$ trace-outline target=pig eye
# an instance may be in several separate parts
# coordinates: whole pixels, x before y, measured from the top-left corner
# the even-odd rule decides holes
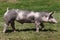
[[[49,16],[44,16],[47,17]]]

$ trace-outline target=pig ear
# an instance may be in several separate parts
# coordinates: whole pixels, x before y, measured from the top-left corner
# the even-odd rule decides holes
[[[54,13],[55,12],[50,12],[49,15],[53,15]]]

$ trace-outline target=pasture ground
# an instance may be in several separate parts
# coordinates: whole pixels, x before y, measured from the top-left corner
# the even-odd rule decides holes
[[[14,1],[10,0],[0,0],[0,40],[60,40],[60,11],[59,13],[60,9],[60,0],[12,0]],[[5,12],[7,7],[14,8],[18,8],[23,10],[27,10],[40,11],[56,11],[54,15],[55,19],[56,18],[58,22],[59,23],[55,24],[44,23],[45,27],[45,30],[44,31],[40,30],[41,31],[37,33],[36,31],[35,33],[35,25],[32,23],[24,23],[23,25],[17,22],[15,22],[16,26],[15,24],[17,31],[18,32],[12,32],[12,29],[9,25],[7,32],[8,33],[2,33],[3,27],[4,26],[3,23],[4,25],[3,15]]]

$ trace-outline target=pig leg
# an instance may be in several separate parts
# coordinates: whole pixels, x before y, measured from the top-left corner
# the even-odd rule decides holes
[[[41,29],[44,30],[44,24],[43,23],[39,24],[41,25]]]
[[[7,28],[9,25],[9,23],[5,23],[4,26],[3,33],[5,33]]]
[[[13,20],[11,23],[11,26],[14,32],[16,31],[15,28],[15,24]]]
[[[40,23],[37,21],[35,21],[36,31],[37,32],[39,32],[39,27]]]

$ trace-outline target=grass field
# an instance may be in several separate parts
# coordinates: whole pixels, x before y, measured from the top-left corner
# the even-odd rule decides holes
[[[60,40],[60,11],[59,13],[60,9],[60,0],[0,0],[0,40]],[[12,32],[12,28],[10,27],[8,27],[8,32],[6,33],[2,33],[3,27],[4,26],[3,23],[4,25],[3,15],[6,10],[7,7],[14,8],[18,8],[23,10],[27,10],[40,11],[56,11],[54,15],[55,19],[56,18],[58,22],[59,23],[55,24],[44,23],[45,27],[45,30],[44,31],[40,30],[41,31],[37,33],[36,31],[35,33],[35,25],[31,23],[30,24],[28,23],[23,24],[23,25],[17,22],[14,23],[16,23],[15,27],[16,25],[17,32]]]

